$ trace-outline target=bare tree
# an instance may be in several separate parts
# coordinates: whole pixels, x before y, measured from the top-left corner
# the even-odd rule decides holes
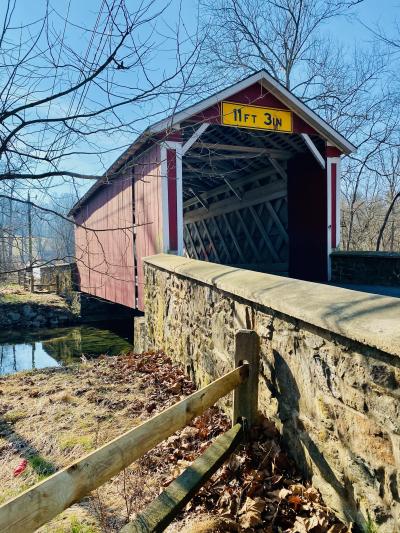
[[[382,222],[380,226],[376,242],[376,250],[378,251],[382,248],[391,251],[400,250],[400,222],[398,213],[396,209],[397,204],[400,198],[400,147],[399,130],[396,130],[397,136],[392,140],[390,148],[382,159],[381,157],[379,170],[381,179],[386,185],[381,193],[384,200],[384,206],[382,210]],[[393,96],[391,104],[399,109],[400,103],[400,79],[399,75],[400,53],[400,24],[396,18],[391,32],[385,31],[381,27],[369,28],[374,37],[382,44],[386,47],[390,60],[389,81]]]
[[[110,179],[102,174],[107,167],[107,156],[114,153],[119,154],[147,124],[143,122],[174,109],[178,101],[183,104],[182,86],[189,97],[192,90],[190,75],[200,50],[200,43],[195,36],[187,35],[178,14],[175,26],[164,24],[165,33],[158,30],[169,4],[153,0],[101,0],[96,19],[84,27],[75,22],[68,11],[63,14],[47,3],[35,20],[20,22],[16,14],[20,0],[5,0],[0,23],[0,195],[1,208],[27,201],[27,190],[34,191],[38,200],[34,206],[37,211],[49,205],[59,187],[64,184],[63,190],[75,191],[75,200],[79,195],[79,187],[83,180]],[[84,160],[91,162],[98,172],[82,172],[81,167]],[[162,70],[154,58],[167,53],[165,66]],[[2,227],[3,241],[6,229]]]
[[[312,87],[318,84],[316,71],[310,74],[310,67],[320,65],[326,52],[326,41],[320,33],[326,23],[339,16],[349,15],[352,7],[363,2],[363,0],[236,0],[200,0],[204,28],[207,29],[208,40],[206,65],[218,73],[218,66],[226,77],[227,68],[231,70],[232,79],[239,78],[246,74],[265,68],[287,88],[297,93],[307,94],[306,87]]]
[[[217,85],[223,76],[226,80],[227,68],[233,81],[245,74],[264,68],[358,147],[357,153],[343,160],[343,245],[347,250],[360,246],[360,230],[369,233],[362,246],[374,248],[378,233],[377,206],[385,203],[389,207],[387,191],[383,190],[384,179],[378,174],[381,164],[395,142],[399,127],[398,103],[388,82],[390,54],[382,42],[371,42],[364,48],[345,49],[326,32],[328,22],[341,17],[352,17],[357,6],[362,7],[363,1],[257,0],[200,0],[203,25],[207,34],[206,59],[202,61],[203,68],[214,74],[213,82]],[[400,39],[392,44],[400,51]],[[370,221],[364,217],[368,212]]]
[[[384,201],[384,205],[382,211],[383,219],[379,229],[376,245],[376,250],[379,251],[382,247],[387,250],[392,252],[399,248],[399,243],[396,239],[398,231],[399,220],[396,205],[400,197],[400,149],[396,147],[389,151],[385,156],[381,158],[381,167],[379,170],[381,178],[384,183],[382,195]]]

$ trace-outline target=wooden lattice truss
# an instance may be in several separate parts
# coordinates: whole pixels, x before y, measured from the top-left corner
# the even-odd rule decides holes
[[[301,140],[291,139],[287,136],[280,136],[277,140],[270,135],[267,139],[254,133],[246,137],[241,131],[228,132],[224,128],[213,128],[208,130],[183,161],[184,175],[184,236],[185,252],[188,257],[267,272],[287,273],[289,252],[286,161],[294,154],[303,151],[305,147]]]

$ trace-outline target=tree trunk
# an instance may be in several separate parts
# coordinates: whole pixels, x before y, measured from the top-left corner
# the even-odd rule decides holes
[[[382,243],[383,234],[387,225],[388,220],[398,198],[400,198],[400,192],[398,192],[394,197],[388,208],[383,222],[379,232],[376,247],[376,251],[380,251],[381,241]]]

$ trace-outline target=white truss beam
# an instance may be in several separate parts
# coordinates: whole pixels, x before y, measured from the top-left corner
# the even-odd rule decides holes
[[[208,127],[210,123],[204,123],[199,126],[199,127],[186,142],[182,147],[182,151],[181,155],[183,156],[192,146],[200,137],[205,131]]]
[[[324,170],[326,167],[325,159],[323,157],[312,140],[311,139],[308,134],[302,133],[301,135],[303,138],[307,146],[317,161]]]

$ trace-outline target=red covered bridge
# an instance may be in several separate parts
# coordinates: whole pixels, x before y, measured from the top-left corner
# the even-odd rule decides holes
[[[322,282],[330,279],[330,254],[340,241],[340,157],[355,150],[354,146],[269,75],[261,71],[174,115],[151,126],[134,142],[71,210],[76,223],[76,255],[82,291],[132,308],[143,309],[143,257],[161,252],[172,253],[242,268]]]

